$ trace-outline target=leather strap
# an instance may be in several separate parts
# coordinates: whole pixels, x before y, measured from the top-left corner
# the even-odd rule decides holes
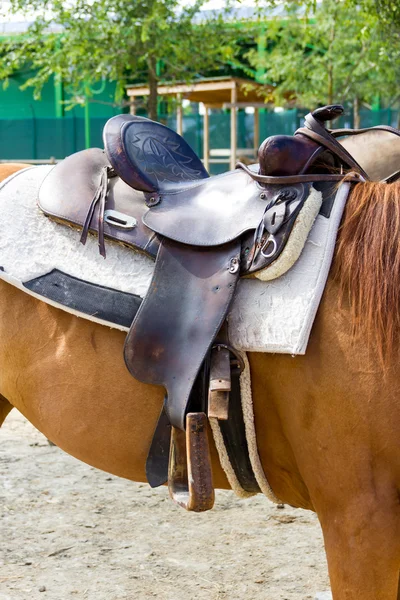
[[[244,364],[241,357],[234,351],[230,344],[228,330],[227,322],[226,320],[215,340],[214,347],[221,346],[229,350],[231,358],[230,364],[231,376],[231,389],[229,393],[229,408],[227,420],[221,419],[217,421],[223,437],[225,446],[229,459],[238,481],[244,490],[251,493],[259,493],[261,492],[254,474],[249,456],[249,452],[246,435],[242,407],[240,380],[240,376],[244,369]]]
[[[256,173],[241,162],[236,163],[236,167],[246,171],[255,181],[269,185],[271,184],[286,185],[301,183],[324,182],[341,182],[345,180],[356,183],[364,181],[366,180],[360,173],[352,172],[345,175],[343,174],[303,174],[288,176],[267,176]]]
[[[305,128],[302,128],[298,130],[297,129],[296,134],[300,133],[305,136],[317,142],[329,150],[335,155],[339,157],[343,162],[360,173],[364,178],[366,180],[370,179],[366,173],[353,157],[348,153],[346,149],[337,142],[335,138],[329,138],[316,132]]]
[[[362,168],[340,143],[331,135],[330,131],[325,128],[321,122],[310,114],[308,114],[305,119],[305,127],[298,129],[294,135],[301,134],[315,141],[323,146],[339,157],[343,162],[362,174],[363,178],[367,180],[370,178]]]
[[[168,479],[168,470],[170,450],[171,440],[171,426],[165,408],[165,400],[154,433],[146,461],[146,475],[148,482],[153,489],[166,483]]]
[[[400,131],[390,126],[381,125],[368,128],[354,129],[348,129],[344,128],[336,129],[326,129],[323,124],[310,113],[305,118],[305,127],[298,129],[294,135],[301,134],[319,143],[336,155],[344,162],[361,173],[365,180],[369,180],[369,177],[359,164],[352,156],[335,138],[344,136],[351,136],[373,131],[388,131],[400,137]],[[392,181],[391,177],[386,179],[388,182]]]

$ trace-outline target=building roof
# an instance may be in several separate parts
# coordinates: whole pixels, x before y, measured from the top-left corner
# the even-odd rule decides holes
[[[259,84],[253,80],[228,76],[222,77],[199,79],[193,82],[167,83],[159,83],[157,91],[159,96],[174,96],[181,95],[181,99],[187,99],[194,102],[201,102],[210,106],[220,106],[231,103],[232,91],[236,89],[236,102],[250,105],[262,103],[263,99],[261,92],[265,92],[268,88],[272,91],[273,87]],[[133,99],[140,97],[149,95],[149,87],[142,84],[134,84],[126,86],[127,96]]]

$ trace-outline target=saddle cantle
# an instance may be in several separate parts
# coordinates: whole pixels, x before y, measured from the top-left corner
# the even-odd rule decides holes
[[[240,402],[233,403],[229,398],[237,390],[242,365],[230,343],[224,323],[240,276],[259,276],[282,258],[306,207],[312,207],[308,230],[321,206],[321,200],[310,205],[313,184],[322,192],[322,212],[327,215],[337,187],[349,169],[354,171],[345,178],[356,183],[368,178],[368,173],[347,148],[352,146],[337,140],[340,132],[326,129],[325,123],[343,113],[342,106],[320,108],[306,117],[305,125],[292,136],[273,136],[260,145],[258,167],[239,165],[236,171],[210,178],[200,160],[180,135],[160,124],[138,116],[120,115],[109,120],[104,129],[105,152],[96,148],[73,155],[55,167],[44,181],[39,194],[39,204],[46,215],[82,228],[82,243],[90,232],[98,235],[100,252],[105,256],[105,239],[109,238],[144,252],[157,261],[149,290],[134,319],[126,339],[124,354],[127,366],[132,375],[143,382],[161,385],[166,389],[165,401],[149,452],[146,470],[150,485],[160,485],[168,479],[171,496],[189,510],[206,510],[212,506],[213,496],[207,438],[207,417],[223,422],[224,438],[240,439],[240,444],[228,444],[232,449],[231,461],[244,490],[259,492],[257,483],[244,462],[237,458],[239,445],[246,456],[245,438],[240,411]],[[381,132],[400,135],[395,129],[379,128]],[[297,255],[291,250],[293,263]]]
[[[175,189],[177,183],[184,183],[210,177],[201,161],[182,137],[174,131],[160,123],[139,116],[125,115],[117,115],[109,120],[104,127],[103,138],[105,149],[111,165],[125,182],[133,188],[146,192],[164,192],[169,189]]]

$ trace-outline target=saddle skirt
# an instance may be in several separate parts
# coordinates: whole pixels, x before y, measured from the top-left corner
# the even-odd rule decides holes
[[[3,218],[0,222],[0,278],[54,306],[83,318],[122,330],[127,331],[149,287],[154,269],[154,261],[144,254],[113,242],[107,243],[107,260],[99,255],[97,241],[94,236],[89,236],[85,247],[77,243],[80,233],[72,227],[62,226],[44,216],[37,205],[38,192],[43,181],[53,168],[45,166],[31,168],[18,172],[2,183],[0,191]],[[305,228],[308,237],[299,259],[295,240],[287,242],[287,256],[282,256],[282,264],[273,263],[263,274],[267,281],[245,278],[240,278],[229,314],[228,322],[230,339],[237,350],[294,354],[305,354],[313,321],[323,292],[331,263],[336,236],[350,184],[341,185],[335,197],[326,193],[322,207],[312,227],[309,218],[299,219],[297,229]],[[312,190],[309,198],[319,206],[322,193]],[[303,239],[304,232],[297,234]]]

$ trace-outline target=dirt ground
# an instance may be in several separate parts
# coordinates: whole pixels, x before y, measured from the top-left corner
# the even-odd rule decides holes
[[[112,600],[157,598],[161,600],[292,600],[314,599],[316,593],[329,587],[323,544],[317,518],[312,513],[287,507],[279,510],[260,495],[247,501],[238,499],[230,492],[218,492],[215,509],[202,515],[187,513],[173,504],[165,488],[152,490],[148,486],[116,478],[79,462],[49,443],[14,409],[0,431],[0,600],[65,600],[69,599]]]

